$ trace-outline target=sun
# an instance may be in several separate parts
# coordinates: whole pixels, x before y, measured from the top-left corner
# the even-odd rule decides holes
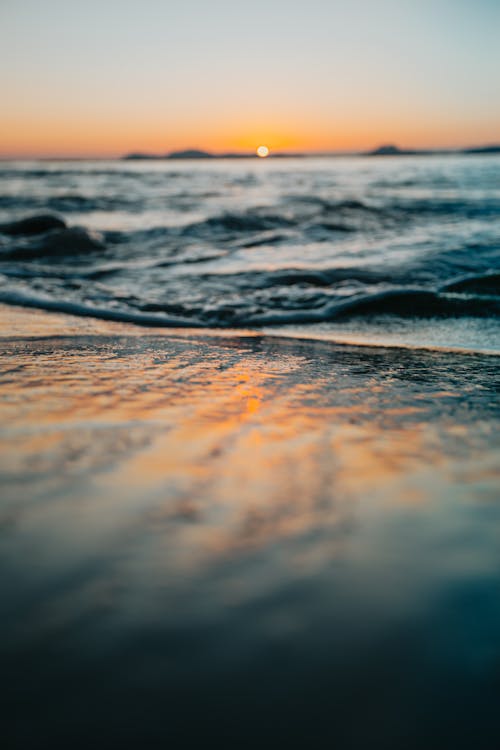
[[[256,152],[258,157],[264,158],[268,156],[269,154],[269,149],[266,145],[261,145],[257,148]]]

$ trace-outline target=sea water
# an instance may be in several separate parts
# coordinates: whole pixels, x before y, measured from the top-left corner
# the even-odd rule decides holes
[[[483,351],[500,351],[500,155],[438,155],[431,156],[105,161],[2,162],[0,175],[0,301],[158,326],[256,328],[269,332],[384,345],[446,347]],[[46,223],[23,222],[44,215]]]

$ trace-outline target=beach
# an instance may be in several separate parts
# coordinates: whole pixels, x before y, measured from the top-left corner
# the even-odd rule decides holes
[[[498,356],[417,348],[355,346],[250,332],[154,329],[27,309],[1,306],[1,485],[0,554],[2,574],[1,635],[4,731],[8,747],[124,747],[197,746],[201,743],[243,746],[329,743],[342,748],[497,747],[500,740],[498,701],[500,694],[500,553]]]

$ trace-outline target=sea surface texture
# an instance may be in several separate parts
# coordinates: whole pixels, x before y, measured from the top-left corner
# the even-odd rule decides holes
[[[0,301],[158,326],[258,328],[282,333],[360,342],[460,348],[481,351],[500,350],[500,156],[469,155],[181,161],[43,162],[0,164]]]

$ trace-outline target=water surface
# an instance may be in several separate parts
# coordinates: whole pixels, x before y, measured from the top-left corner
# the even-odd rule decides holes
[[[0,280],[0,300],[66,311],[162,326],[272,328],[286,334],[298,330],[335,339],[347,333],[350,339],[410,345],[446,345],[475,350],[500,350],[499,298],[500,198],[500,156],[449,155],[445,156],[185,161],[2,163],[0,171]],[[60,217],[66,224],[44,232],[18,231],[11,222],[42,213]]]

